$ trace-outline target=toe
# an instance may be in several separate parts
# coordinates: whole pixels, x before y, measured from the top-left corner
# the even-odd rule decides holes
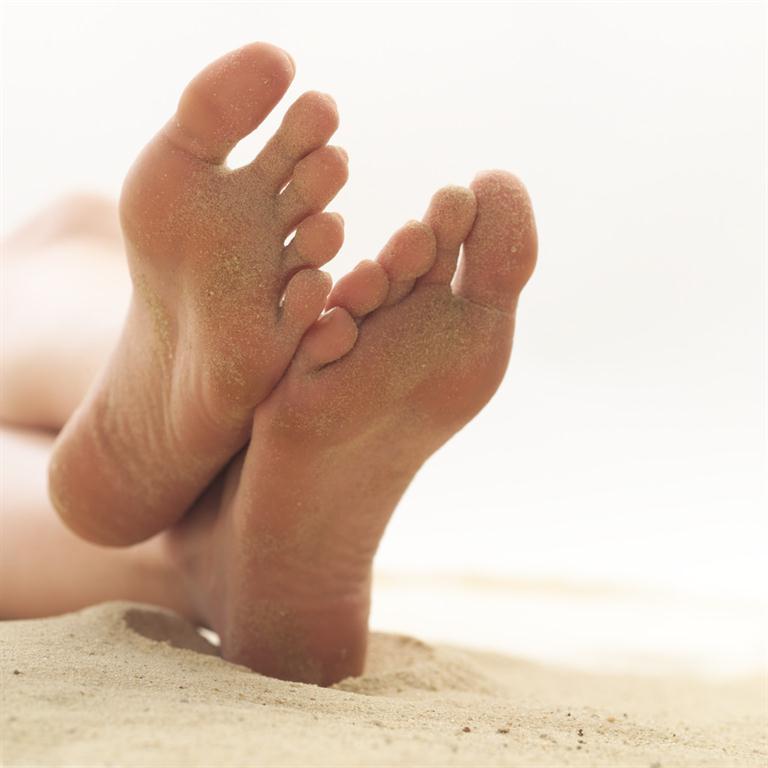
[[[317,320],[324,308],[332,283],[332,279],[327,273],[313,269],[304,269],[295,274],[291,279],[286,287],[280,313],[281,339],[284,343],[295,348],[301,337],[314,321]]]
[[[289,109],[280,127],[251,165],[272,189],[277,193],[292,176],[297,163],[311,152],[325,145],[337,129],[339,122],[338,114],[335,103],[330,96],[317,92],[309,92],[302,95]]]
[[[300,161],[295,167],[292,180],[278,198],[277,207],[277,215],[286,233],[292,230],[297,224],[308,216],[322,210],[336,195],[348,178],[348,159],[346,153],[341,148],[326,146],[316,150]]]
[[[300,223],[293,238],[283,251],[283,267],[287,272],[291,272],[302,267],[312,266],[316,267],[321,266],[331,260],[338,252],[343,244],[344,236],[344,220],[339,214],[323,212],[309,217]]]
[[[449,285],[454,275],[461,245],[470,233],[476,214],[476,202],[473,192],[467,188],[456,186],[448,186],[440,190],[433,196],[423,221],[433,230],[436,243],[436,257],[433,266],[420,280],[420,284],[442,284]]]
[[[390,239],[379,254],[377,260],[387,273],[391,285],[385,304],[389,305],[403,299],[412,289],[416,279],[428,272],[434,263],[435,257],[435,237],[431,228],[422,222],[411,221],[396,232]]]
[[[351,350],[357,338],[358,330],[355,321],[345,309],[339,307],[335,307],[322,317],[318,319],[306,333],[297,351],[295,360],[292,368],[299,372],[306,372],[335,361]]]
[[[456,293],[468,300],[506,312],[513,311],[519,294],[534,269],[537,250],[537,239],[532,207],[525,187],[514,175],[501,171],[489,171],[477,175],[471,186],[477,201],[477,215],[471,232],[466,241],[456,280]]]
[[[368,260],[360,263],[354,270],[343,277],[335,284],[328,298],[327,307],[343,307],[352,317],[359,318],[377,309],[387,297],[389,290],[389,279],[384,269],[379,263]]]
[[[213,62],[194,78],[183,92],[175,116],[166,126],[165,135],[176,145],[199,159],[214,163],[222,163],[238,141],[253,131],[264,119],[283,96],[294,76],[294,65],[289,55],[277,47],[264,43],[254,43],[232,52]]]

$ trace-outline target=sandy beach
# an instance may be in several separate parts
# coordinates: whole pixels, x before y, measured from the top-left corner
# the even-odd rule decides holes
[[[138,604],[110,603],[58,618],[0,623],[2,655],[2,765],[173,766],[628,766],[764,766],[768,759],[765,679],[756,678],[725,682],[666,677],[606,676],[546,667],[504,656],[427,645],[413,638],[374,634],[366,674],[327,689],[269,679],[219,659],[215,649],[191,625],[172,614]]]

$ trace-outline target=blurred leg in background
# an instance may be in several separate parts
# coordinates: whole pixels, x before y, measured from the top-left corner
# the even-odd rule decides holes
[[[155,603],[188,615],[189,611],[171,573],[170,561],[161,537],[121,550],[94,546],[76,537],[60,522],[47,497],[47,464],[54,437],[78,405],[117,339],[128,302],[130,289],[115,204],[100,197],[77,195],[50,206],[4,240],[2,252],[2,366],[0,370],[0,449],[2,453],[2,509],[0,513],[0,619],[31,618],[72,611],[103,600],[125,599]]]

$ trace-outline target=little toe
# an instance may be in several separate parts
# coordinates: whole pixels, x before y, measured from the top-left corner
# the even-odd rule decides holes
[[[295,234],[283,251],[283,268],[288,272],[292,272],[302,267],[312,266],[319,267],[331,260],[338,252],[343,244],[344,236],[344,222],[342,217],[336,213],[323,212],[309,217],[300,223]]]
[[[389,280],[386,272],[380,264],[374,261],[366,260],[357,265],[354,270],[343,277],[334,285],[328,298],[326,308],[343,307],[353,318],[360,318],[380,307],[387,297],[389,290]]]
[[[297,351],[291,372],[307,372],[337,360],[350,351],[354,345],[358,334],[358,328],[352,316],[344,309],[340,307],[334,307],[327,313],[317,320],[306,333]]]
[[[282,97],[293,79],[295,70],[292,59],[282,50],[266,43],[254,43],[227,54],[209,65],[192,80],[182,94],[174,118],[166,125],[165,134],[175,145],[201,160],[218,164],[222,163],[238,141],[253,131],[266,117]]]
[[[469,234],[475,219],[477,206],[474,194],[471,190],[458,186],[449,186],[441,189],[433,196],[424,219],[425,223],[430,226],[435,236],[436,246],[436,256],[434,264],[428,272],[420,278],[419,284],[442,284],[449,285],[454,275],[461,246]]]
[[[429,271],[434,263],[436,252],[435,236],[431,228],[422,222],[411,221],[398,230],[390,239],[379,254],[377,260],[387,273],[390,284],[389,292],[384,304],[389,305],[399,301],[410,293],[417,279]]]
[[[317,92],[309,92],[302,95],[288,110],[278,130],[251,164],[251,168],[258,172],[268,185],[277,193],[292,176],[297,163],[311,152],[325,145],[339,126],[338,112],[334,100],[328,95]]]
[[[287,234],[301,221],[307,217],[322,210],[335,196],[346,182],[348,175],[348,158],[346,152],[339,147],[325,146],[314,151],[296,164],[292,180],[278,198],[277,205],[277,216]]]
[[[314,269],[303,269],[294,275],[290,280],[285,290],[280,313],[281,341],[294,348],[305,332],[320,315],[324,309],[332,283],[332,278],[327,273]]]
[[[478,174],[471,186],[477,201],[477,213],[473,228],[466,240],[455,283],[456,293],[469,300],[505,312],[513,312],[520,292],[532,273],[536,262],[537,238],[532,206],[524,185],[512,174],[502,171],[488,171]]]

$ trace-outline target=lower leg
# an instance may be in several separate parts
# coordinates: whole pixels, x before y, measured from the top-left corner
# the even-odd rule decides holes
[[[169,608],[193,620],[195,616],[183,587],[176,578],[163,536],[156,537],[140,545],[119,550],[96,546],[79,539],[64,526],[50,504],[47,494],[47,465],[52,443],[50,436],[30,431],[1,428],[0,433],[0,450],[3,456],[5,473],[0,514],[2,545],[0,553],[0,619],[34,618],[64,613],[107,600],[129,600],[154,604]]]
[[[24,619],[62,613],[108,599],[126,599],[159,604],[190,615],[184,596],[174,584],[164,542],[159,538],[143,545],[119,551],[93,546],[77,538],[62,524],[48,500],[47,469],[53,438],[80,402],[115,341],[127,301],[130,287],[125,266],[115,204],[103,198],[76,194],[50,206],[5,239],[3,253],[2,329],[4,357],[0,382],[0,438],[4,467],[0,521],[2,544],[0,551],[0,619]]]
[[[73,195],[49,206],[3,241],[2,323],[3,366],[0,375],[0,423],[55,432],[61,429],[83,397],[116,341],[130,294],[130,284],[123,254],[115,204],[107,199],[84,195]]]

